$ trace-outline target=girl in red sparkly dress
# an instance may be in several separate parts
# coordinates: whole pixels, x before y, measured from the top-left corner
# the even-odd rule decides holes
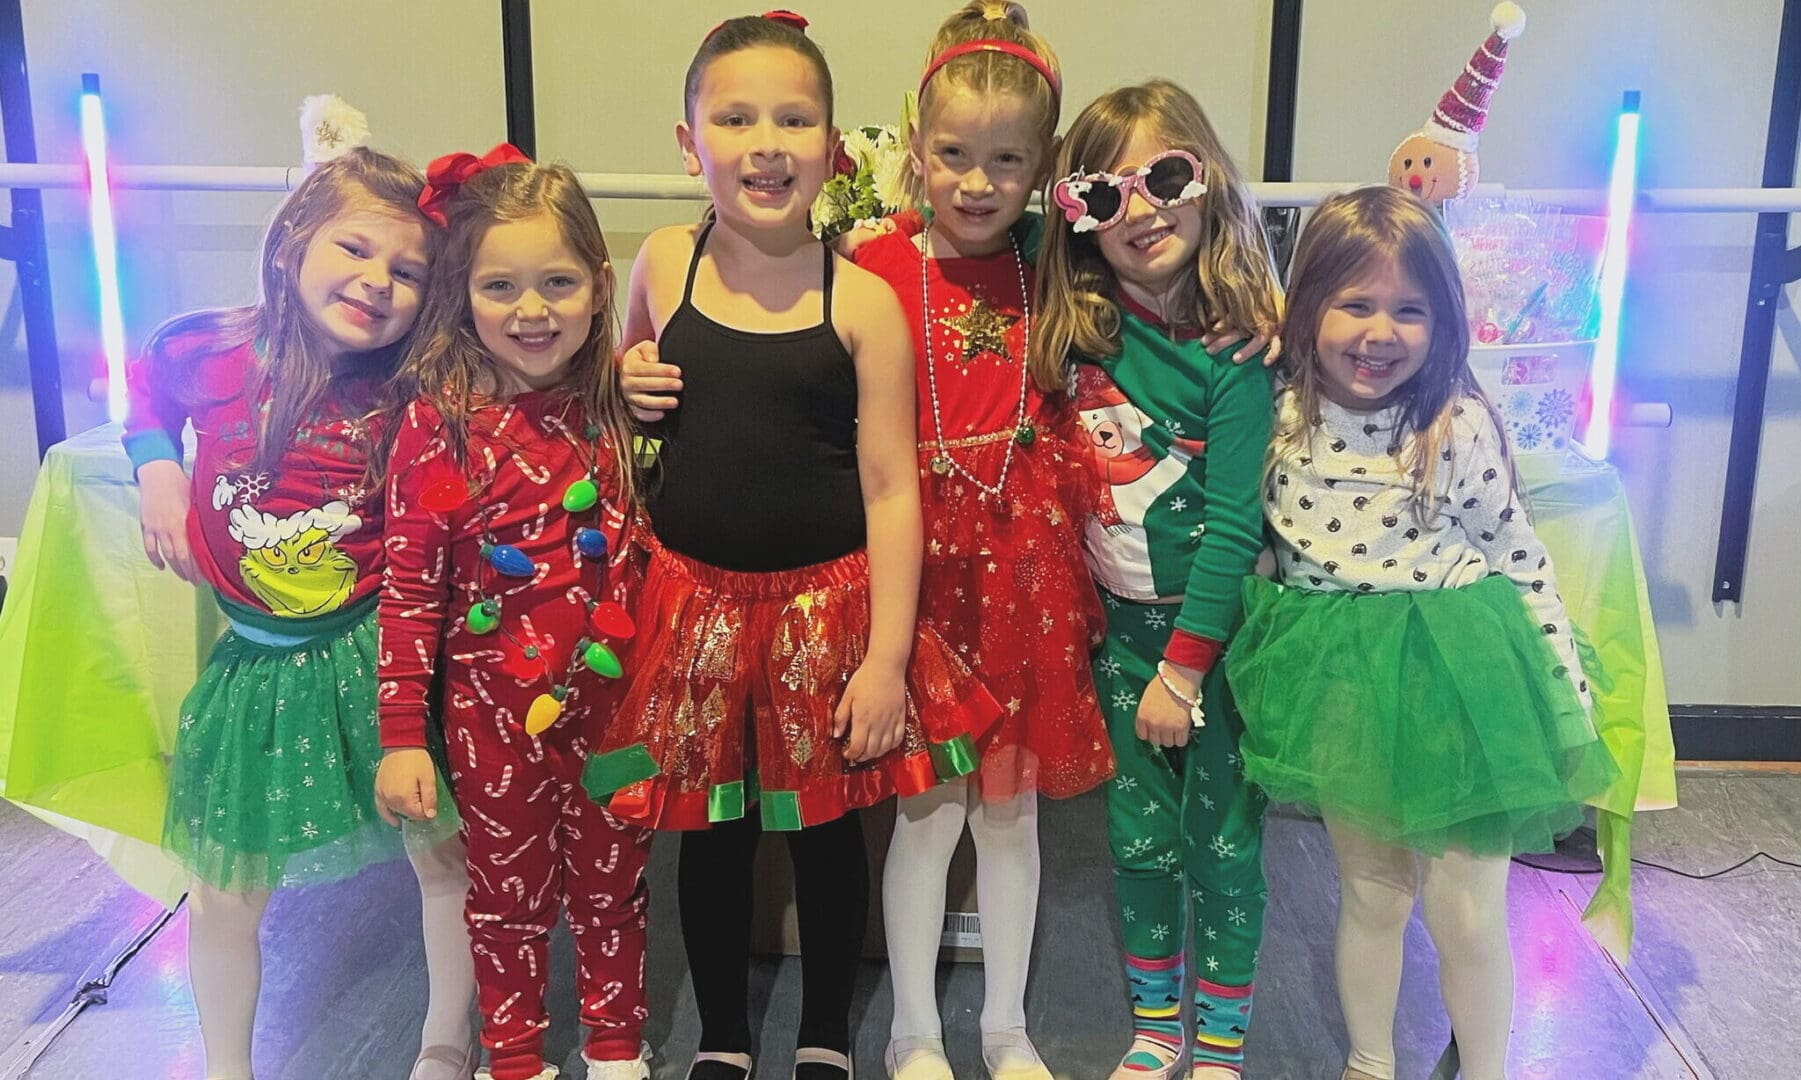
[[[414,395],[397,432],[389,463],[386,582],[380,600],[380,723],[385,756],[376,783],[386,811],[417,819],[434,813],[433,765],[423,738],[434,667],[440,671],[450,784],[465,825],[471,885],[466,907],[489,1063],[477,1080],[551,1080],[559,1071],[542,1057],[550,931],[562,906],[574,935],[587,1076],[600,1080],[643,1080],[645,865],[651,833],[618,820],[588,799],[578,781],[590,746],[611,716],[623,663],[617,650],[634,631],[624,608],[632,479],[625,456],[629,422],[617,397],[610,359],[616,334],[612,274],[603,235],[579,183],[566,166],[539,166],[504,144],[481,159],[463,153],[434,161],[420,206],[448,228],[446,242],[403,373]]]

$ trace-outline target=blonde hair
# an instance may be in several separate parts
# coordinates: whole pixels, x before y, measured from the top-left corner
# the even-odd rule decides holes
[[[948,89],[968,90],[984,97],[1006,94],[1019,96],[1031,106],[1047,163],[1050,157],[1060,116],[1059,90],[1041,72],[1019,57],[999,52],[981,51],[955,57],[936,70],[921,89],[916,119],[917,129],[900,132],[908,142],[930,130],[934,107]],[[929,69],[942,54],[960,45],[986,40],[1007,42],[1032,52],[1061,80],[1060,66],[1055,54],[1044,38],[1031,30],[1025,6],[1010,0],[971,0],[941,24],[929,48],[925,68]],[[924,182],[911,168],[902,176],[906,197],[915,205],[925,204]]]
[[[1183,275],[1166,317],[1173,328],[1190,329],[1222,322],[1237,329],[1258,332],[1275,327],[1280,317],[1280,289],[1268,241],[1247,185],[1197,101],[1172,81],[1158,79],[1108,92],[1083,109],[1063,139],[1051,177],[1113,169],[1141,125],[1154,130],[1166,147],[1186,150],[1199,160],[1207,192],[1197,201],[1202,229],[1194,275]],[[1071,354],[1095,358],[1115,355],[1119,349],[1120,316],[1114,298],[1119,284],[1093,233],[1075,234],[1059,216],[1047,221],[1047,233],[1039,264],[1035,362],[1043,360],[1039,383],[1049,389],[1064,385],[1067,359]]]
[[[257,428],[253,468],[273,474],[296,432],[347,379],[391,376],[406,340],[365,355],[355,368],[334,378],[331,359],[337,350],[313,324],[298,293],[298,278],[307,250],[316,236],[342,215],[371,208],[419,222],[426,234],[428,259],[434,257],[440,234],[417,209],[425,179],[410,163],[361,146],[313,169],[281,203],[262,241],[258,300],[254,304],[186,313],[167,320],[150,333],[143,350],[151,386],[190,409],[222,402],[208,399],[199,384],[199,358],[257,341],[263,359],[249,370],[241,393],[250,403]],[[379,480],[380,447],[370,446],[372,481]],[[343,402],[355,411],[379,407],[370,402]]]
[[[476,404],[493,395],[494,363],[474,328],[468,280],[481,242],[493,225],[528,220],[547,213],[556,223],[563,240],[589,271],[600,307],[558,390],[580,404],[585,422],[600,426],[611,442],[621,503],[628,503],[635,497],[631,422],[613,367],[618,328],[608,249],[594,210],[574,173],[563,164],[514,163],[485,169],[463,184],[447,205],[446,246],[426,295],[419,331],[402,364],[401,383],[407,397],[425,397],[442,416],[454,461],[465,461],[470,420]]]
[[[1490,416],[1509,467],[1509,484],[1518,491],[1499,416],[1478,383],[1468,363],[1469,340],[1463,286],[1452,243],[1438,215],[1416,197],[1387,186],[1372,186],[1330,196],[1315,212],[1299,239],[1290,271],[1286,327],[1290,393],[1296,396],[1292,420],[1273,433],[1268,468],[1280,460],[1307,452],[1319,413],[1323,377],[1319,367],[1317,341],[1322,322],[1336,296],[1390,263],[1422,290],[1433,322],[1427,356],[1417,373],[1396,391],[1400,417],[1390,450],[1411,482],[1415,516],[1424,519],[1435,499],[1440,467],[1455,469],[1455,425],[1464,401],[1472,399]]]

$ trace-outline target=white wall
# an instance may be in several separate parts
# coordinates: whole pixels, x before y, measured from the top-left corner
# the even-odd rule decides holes
[[[334,90],[367,110],[382,144],[421,161],[450,149],[484,149],[505,134],[497,5],[491,0],[247,4],[213,0],[25,0],[41,157],[75,160],[74,97],[82,70],[102,73],[117,160],[280,165],[295,160],[294,109],[304,94]],[[1623,432],[1616,447],[1640,526],[1674,701],[1801,703],[1801,579],[1787,570],[1801,492],[1790,465],[1801,448],[1801,379],[1795,359],[1801,324],[1784,306],[1771,390],[1744,610],[1716,611],[1708,599],[1754,219],[1666,215],[1641,218],[1629,288],[1622,378],[1628,395],[1675,404],[1674,428]],[[1534,0],[1527,32],[1515,46],[1483,143],[1484,178],[1515,186],[1597,186],[1604,176],[1620,90],[1644,91],[1646,186],[1754,185],[1758,183],[1780,2],[1737,0],[1727,7],[1674,0]],[[586,170],[675,172],[681,77],[700,34],[719,20],[747,9],[733,0],[692,0],[658,6],[587,0],[537,0],[534,9],[539,153]],[[1296,166],[1297,180],[1376,179],[1397,139],[1420,123],[1484,34],[1490,0],[1310,0],[1305,9]],[[1033,22],[1061,51],[1067,75],[1065,120],[1105,87],[1163,73],[1193,88],[1249,174],[1260,167],[1269,1],[1093,4],[1092,0],[1035,0]],[[120,202],[128,332],[137,337],[166,315],[191,306],[240,301],[251,295],[255,244],[276,196],[133,194]],[[948,0],[819,0],[804,7],[837,75],[840,123],[892,122]],[[97,353],[81,205],[72,194],[47,195],[58,322],[72,391]],[[0,536],[17,530],[34,465],[20,343],[3,342],[0,361]],[[695,204],[606,202],[598,206],[622,273],[646,230],[695,215]],[[93,406],[71,401],[71,431],[97,420]],[[10,291],[10,270],[0,264],[0,297]]]

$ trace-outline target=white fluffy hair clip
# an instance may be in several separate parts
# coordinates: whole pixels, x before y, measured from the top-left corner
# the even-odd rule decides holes
[[[303,150],[303,160],[309,169],[337,158],[354,148],[367,145],[371,136],[366,115],[332,93],[306,97],[300,107],[300,127]]]

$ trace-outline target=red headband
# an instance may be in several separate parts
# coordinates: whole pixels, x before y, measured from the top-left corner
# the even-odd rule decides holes
[[[531,164],[531,158],[509,143],[502,142],[479,158],[464,151],[439,157],[431,162],[426,171],[427,182],[418,199],[419,207],[424,216],[442,226],[448,225],[445,207],[460,187],[482,171],[500,165],[518,163]]]
[[[799,32],[804,34],[810,24],[804,17],[794,12],[782,9],[773,9],[763,13],[758,17],[787,25]],[[728,19],[713,27],[703,38],[703,42],[711,37],[732,20]]]
[[[1060,105],[1061,88],[1059,79],[1054,71],[1044,59],[1029,49],[1017,43],[992,39],[982,39],[955,46],[938,55],[928,66],[920,81],[919,92],[922,98],[928,82],[946,63],[957,58],[979,52],[995,52],[1012,56],[1026,63],[1040,73],[1052,90],[1054,102]]]

